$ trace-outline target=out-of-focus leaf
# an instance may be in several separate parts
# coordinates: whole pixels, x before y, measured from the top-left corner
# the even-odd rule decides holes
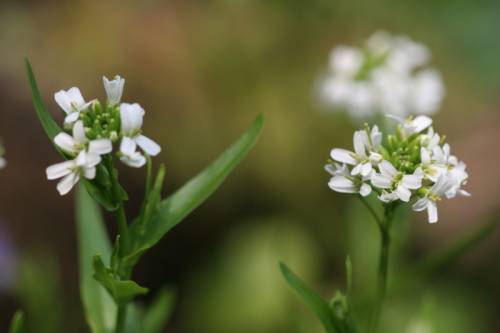
[[[54,143],[54,139],[56,135],[62,132],[62,130],[52,118],[46,108],[40,95],[38,87],[30,64],[26,56],[24,58],[30,87],[36,111],[45,130],[49,138],[60,153],[65,159],[72,158]],[[81,179],[91,196],[108,210],[113,211],[118,208],[118,204],[114,202],[111,192],[105,186],[109,180],[109,174],[106,181],[106,176],[103,172],[104,167],[101,164],[97,169],[96,179],[92,180],[88,180],[84,178]],[[102,184],[99,182],[105,182]]]
[[[165,286],[155,296],[151,304],[144,314],[142,320],[142,333],[160,333],[167,323],[173,311],[175,303],[176,295],[177,294],[175,289],[169,286]]]
[[[10,327],[9,333],[25,333],[24,315],[22,311],[18,310],[19,311],[16,311],[12,319]]]
[[[411,267],[407,269],[396,278],[394,283],[390,285],[388,289],[389,293],[394,293],[402,289],[405,289],[426,279],[441,268],[454,260],[472,248],[483,240],[498,226],[498,219],[494,217],[493,221],[485,223],[474,230],[466,232],[465,235],[454,241],[435,253],[430,255]]]
[[[95,253],[100,252],[105,260],[110,260],[111,246],[102,216],[97,205],[91,199],[82,186],[77,186],[76,201],[76,218],[79,248],[80,286],[80,291],[87,321],[93,333],[109,333],[113,332],[116,324],[116,319],[117,307],[112,298],[103,286],[93,279],[92,275],[94,271],[92,258]]]
[[[280,268],[284,277],[290,285],[298,294],[302,299],[316,314],[323,324],[328,333],[344,333],[341,323],[335,317],[329,305],[301,281],[284,263],[280,262]]]
[[[115,301],[117,305],[125,305],[132,301],[137,295],[142,295],[148,293],[148,289],[141,287],[136,283],[132,281],[128,280],[122,281],[116,279],[112,274],[108,274],[100,256],[103,254],[101,253],[95,254],[93,259],[95,272],[93,276],[98,281],[106,288],[111,295]]]
[[[140,223],[140,219],[136,220],[131,227],[131,235],[132,251],[127,259],[133,262],[146,250],[154,245],[172,228],[176,225],[187,215],[211,195],[247,153],[255,143],[262,129],[264,118],[264,114],[260,114],[251,127],[228,149],[215,161],[176,192],[162,202],[158,213],[154,216],[145,224]]]
[[[347,298],[348,312],[349,324],[350,332],[355,333],[357,332],[354,315],[353,301],[352,290],[352,265],[351,261],[350,256],[347,256],[346,260],[346,264],[347,286]]]

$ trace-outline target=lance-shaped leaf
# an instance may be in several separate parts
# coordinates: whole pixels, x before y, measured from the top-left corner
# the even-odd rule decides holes
[[[30,87],[36,111],[40,119],[41,123],[49,138],[60,153],[65,159],[72,158],[54,143],[54,139],[56,135],[62,132],[62,130],[52,118],[48,112],[43,102],[30,64],[26,56],[24,57]],[[81,179],[90,195],[97,201],[103,205],[106,209],[112,211],[118,209],[118,204],[113,199],[110,190],[105,187],[106,183],[109,182],[109,176],[105,171],[103,166],[99,165],[97,168],[97,174],[94,180]]]
[[[24,315],[22,311],[18,310],[19,311],[16,311],[12,319],[10,327],[9,333],[25,333]]]
[[[309,307],[315,312],[323,324],[328,333],[345,333],[341,323],[339,321],[334,315],[328,304],[315,293],[290,270],[284,263],[280,262],[280,268],[283,275],[289,284]]]
[[[212,194],[253,146],[261,132],[264,120],[264,115],[260,114],[251,127],[228,149],[216,160],[204,170],[192,179],[176,192],[161,203],[159,210],[154,216],[145,223],[141,223],[141,218],[138,218],[131,227],[131,235],[132,251],[130,255],[125,258],[132,262],[136,261],[143,252],[157,243],[170,229],[176,225],[187,215],[197,207]]]
[[[106,288],[114,300],[117,305],[126,305],[134,299],[138,295],[143,295],[148,293],[148,289],[141,287],[136,283],[132,281],[128,280],[122,281],[116,279],[113,274],[108,274],[100,256],[102,255],[102,253],[98,253],[94,255],[94,266],[95,272],[93,276],[98,281]]]
[[[148,308],[144,314],[142,320],[142,333],[160,333],[166,325],[173,311],[175,303],[176,295],[177,293],[175,289],[169,286],[165,286],[157,294]]]

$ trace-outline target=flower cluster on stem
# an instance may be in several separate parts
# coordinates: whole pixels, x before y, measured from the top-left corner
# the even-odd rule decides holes
[[[81,177],[91,180],[96,177],[96,168],[103,160],[102,156],[112,154],[114,144],[120,147],[115,155],[126,165],[137,168],[142,167],[146,162],[145,156],[137,149],[137,145],[146,153],[155,157],[161,150],[160,146],[152,140],[143,135],[141,129],[145,112],[139,104],[120,103],[125,82],[120,76],[116,76],[114,80],[110,81],[105,77],[103,77],[104,86],[108,97],[105,109],[97,99],[86,103],[79,89],[74,87],[67,91],[63,90],[55,94],[55,99],[65,114],[64,130],[73,134],[61,132],[54,139],[54,143],[63,151],[67,161],[50,166],[46,169],[47,179],[55,179],[63,177],[56,187],[62,196],[69,192]],[[114,162],[114,157],[109,156]]]
[[[376,126],[370,127],[366,124],[364,130],[354,132],[354,152],[338,148],[333,149],[330,154],[332,159],[324,168],[333,176],[328,184],[331,189],[343,193],[358,193],[362,196],[367,196],[374,190],[379,194],[378,198],[385,204],[397,201],[409,202],[412,197],[419,195],[420,199],[411,207],[416,211],[428,210],[428,221],[432,223],[438,221],[437,204],[443,196],[450,197],[471,195],[460,187],[467,183],[468,175],[465,170],[466,165],[451,154],[449,144],[444,144],[445,136],[439,136],[431,126],[433,120],[426,116],[411,117],[405,120],[393,115],[386,115],[395,121],[395,134],[387,136],[386,144],[382,144],[382,134]],[[427,134],[420,133],[427,129]],[[351,171],[347,165],[353,166]]]

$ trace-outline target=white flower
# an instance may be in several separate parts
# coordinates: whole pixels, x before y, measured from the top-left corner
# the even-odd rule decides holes
[[[415,113],[428,115],[436,113],[440,108],[441,102],[445,95],[445,89],[440,72],[433,68],[429,68],[420,71],[416,73],[414,78],[410,87],[411,91],[411,101]]]
[[[450,165],[452,166],[457,165],[458,161],[456,157],[457,156],[450,155],[450,147],[448,143],[444,144],[442,148],[436,145],[433,149],[433,159],[437,161],[435,162],[442,165]]]
[[[422,134],[420,139],[421,145],[427,148],[427,150],[428,150],[432,151],[435,146],[437,146],[440,141],[440,136],[436,133],[435,133],[433,128],[431,125],[428,130],[427,134]]]
[[[450,188],[450,189],[446,194],[447,198],[452,198],[456,196],[456,195],[469,197],[471,194],[465,191],[460,189],[461,185],[466,184],[468,179],[468,175],[465,171],[466,166],[464,162],[459,162],[453,169],[448,172],[453,177],[454,181],[454,186]]]
[[[418,171],[415,171],[415,175],[406,175],[400,174],[398,170],[389,162],[387,160],[383,160],[378,166],[380,170],[381,174],[374,174],[371,179],[373,185],[380,188],[393,190],[397,197],[403,201],[408,202],[411,196],[411,193],[409,189],[419,189],[422,185],[422,179],[417,175]]]
[[[83,176],[88,179],[94,179],[96,174],[96,166],[101,162],[101,158],[98,154],[90,153],[86,153],[83,149],[75,159],[67,161],[50,166],[46,169],[47,178],[50,180],[65,177],[58,183],[57,188],[61,196],[67,194],[79,180],[81,176]]]
[[[415,133],[418,133],[430,126],[433,122],[432,119],[426,116],[418,116],[414,119],[410,118],[405,120],[399,117],[388,114],[386,114],[386,118],[387,117],[394,120],[403,126],[401,128],[402,133],[405,139]]]
[[[152,156],[156,156],[161,150],[161,147],[156,143],[150,139],[141,134],[141,129],[143,121],[143,117],[145,113],[144,109],[141,108],[139,104],[135,103],[134,104],[122,103],[120,107],[121,126],[124,137],[128,137],[131,139],[148,154]],[[125,156],[129,151],[122,152]]]
[[[371,186],[364,182],[370,180],[375,170],[371,170],[366,176],[362,176],[361,179],[357,177],[353,177],[349,175],[348,171],[342,175],[336,175],[330,179],[328,184],[331,189],[338,192],[345,193],[359,193],[363,196],[366,196],[370,194],[372,190]]]
[[[426,148],[421,146],[421,166],[424,176],[433,181],[436,182],[441,174],[445,174],[448,170],[447,166],[431,160],[431,158]],[[437,147],[436,151],[439,152],[440,147]]]
[[[6,166],[7,162],[5,158],[1,157],[0,158],[0,169],[2,169]]]
[[[382,132],[379,132],[378,126],[376,125],[371,129],[369,137],[366,130],[364,131],[360,131],[361,134],[363,139],[363,142],[367,151],[372,152],[377,152],[380,145],[382,141]]]
[[[453,178],[450,174],[441,174],[436,183],[428,190],[425,196],[416,202],[411,208],[415,211],[421,211],[427,208],[429,220],[430,223],[434,223],[437,222],[438,218],[436,201],[442,200],[439,198],[446,193],[454,186],[455,182]]]
[[[354,77],[358,73],[362,66],[364,61],[364,55],[361,49],[357,48],[349,47],[344,45],[340,45],[333,49],[330,55],[330,68],[332,72],[341,76],[348,77]]]
[[[140,152],[136,151],[136,142],[128,137],[124,136],[122,139],[120,146],[120,151],[123,155],[119,158],[123,163],[129,166],[138,168],[143,166],[146,163],[146,159]]]
[[[84,100],[80,91],[77,87],[73,87],[67,91],[62,90],[59,92],[55,93],[55,99],[58,104],[63,110],[66,114],[65,123],[72,123],[78,120],[81,111],[85,111],[92,103],[92,101],[87,103],[86,104]]]
[[[112,106],[120,102],[125,82],[125,79],[120,78],[120,76],[116,76],[114,81],[110,81],[105,77],[103,75],[103,81],[106,92],[108,97],[109,103]]]
[[[367,176],[372,169],[372,165],[369,159],[366,154],[364,141],[363,140],[362,131],[356,131],[354,134],[354,148],[356,153],[349,151],[344,149],[336,148],[331,151],[331,156],[334,160],[352,165],[355,165],[350,175],[356,175],[360,173],[363,176]]]
[[[98,139],[89,141],[85,134],[84,125],[82,120],[78,120],[74,125],[73,130],[73,137],[66,133],[62,132],[57,135],[54,139],[55,144],[61,148],[71,153],[76,154],[85,149],[88,142],[88,153],[92,153],[100,155],[106,154],[112,152],[112,142],[108,139]]]
[[[338,176],[349,175],[349,171],[347,166],[344,164],[340,165],[340,164],[335,162],[334,164],[329,164],[325,165],[325,170],[333,176]]]

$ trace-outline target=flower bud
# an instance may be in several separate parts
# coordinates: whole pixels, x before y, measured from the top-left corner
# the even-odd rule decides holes
[[[102,132],[102,128],[101,124],[99,120],[95,120],[93,126],[93,130],[97,133],[95,134],[100,134]]]
[[[89,140],[93,140],[97,138],[97,134],[96,133],[93,129],[86,127],[85,128],[85,133],[87,137]]]
[[[97,100],[94,100],[91,107],[91,111],[97,115],[102,115],[103,113],[103,107],[101,103],[96,99]]]

